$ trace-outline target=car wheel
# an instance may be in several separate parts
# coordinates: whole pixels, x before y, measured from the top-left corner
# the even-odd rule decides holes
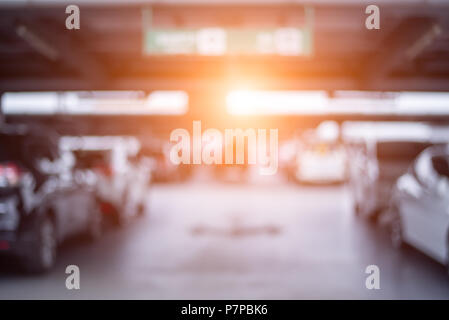
[[[449,229],[447,233],[448,235],[448,237],[446,247],[446,253],[447,251],[446,258],[446,269],[449,276]]]
[[[103,215],[97,202],[96,201],[93,209],[91,209],[91,213],[88,226],[87,227],[87,237],[89,241],[94,241],[100,238],[103,233]]]
[[[394,209],[393,218],[390,224],[390,237],[393,247],[397,248],[401,248],[404,244],[403,237],[402,223],[400,217],[400,215],[397,209]]]
[[[36,241],[34,242],[34,246],[29,255],[23,261],[25,269],[29,272],[36,273],[41,273],[49,270],[54,266],[56,258],[57,247],[56,230],[54,222],[49,215],[45,215],[37,224],[36,233]]]
[[[355,216],[360,216],[360,206],[359,204],[355,202],[353,205],[353,211]]]
[[[140,217],[144,216],[146,213],[146,208],[145,204],[142,203],[138,205],[137,212],[137,216]]]

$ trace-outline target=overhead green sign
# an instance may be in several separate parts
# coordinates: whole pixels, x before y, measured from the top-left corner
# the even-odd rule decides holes
[[[312,33],[313,17],[310,9],[306,11],[306,25],[300,28],[288,27],[269,29],[244,29],[212,27],[208,28],[186,29],[169,29],[159,28],[151,26],[151,11],[147,9],[144,13],[144,29],[143,50],[145,54],[154,55],[180,54],[193,55],[219,55],[260,54],[294,56],[311,55],[313,47],[312,38]]]

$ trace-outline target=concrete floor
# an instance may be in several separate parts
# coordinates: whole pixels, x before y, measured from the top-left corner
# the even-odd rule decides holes
[[[81,299],[117,298],[124,299],[387,299],[423,298],[428,299],[449,299],[449,278],[444,267],[412,249],[397,251],[391,247],[387,234],[352,216],[348,194],[344,186],[324,187],[305,187],[267,179],[250,185],[225,184],[203,181],[174,185],[154,185],[149,198],[149,209],[147,215],[121,230],[117,229],[110,230],[96,244],[69,243],[62,246],[56,268],[48,274],[36,277],[23,275],[10,265],[0,268],[0,299],[26,299],[30,298]],[[78,265],[81,273],[81,290],[70,290],[65,289],[65,267],[73,264]],[[365,286],[365,267],[372,264],[380,266],[380,290],[368,290]]]

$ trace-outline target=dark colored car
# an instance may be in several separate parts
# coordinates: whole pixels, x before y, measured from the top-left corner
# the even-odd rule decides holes
[[[74,169],[59,152],[57,138],[50,134],[44,136],[31,130],[12,128],[3,128],[0,134],[0,253],[16,256],[26,270],[33,272],[42,272],[51,268],[55,262],[58,244],[72,235],[86,234],[90,239],[97,238],[101,233],[102,222],[95,195],[89,187],[76,181]]]

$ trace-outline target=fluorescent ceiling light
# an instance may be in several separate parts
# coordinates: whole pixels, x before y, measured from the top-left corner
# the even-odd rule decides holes
[[[86,92],[66,92],[60,93],[52,92],[30,93],[7,93],[2,96],[2,103],[4,114],[54,114],[58,113],[65,114],[136,114],[159,115],[178,115],[185,114],[188,109],[188,94],[183,91],[155,91],[146,96],[144,92],[138,91],[98,91]]]

